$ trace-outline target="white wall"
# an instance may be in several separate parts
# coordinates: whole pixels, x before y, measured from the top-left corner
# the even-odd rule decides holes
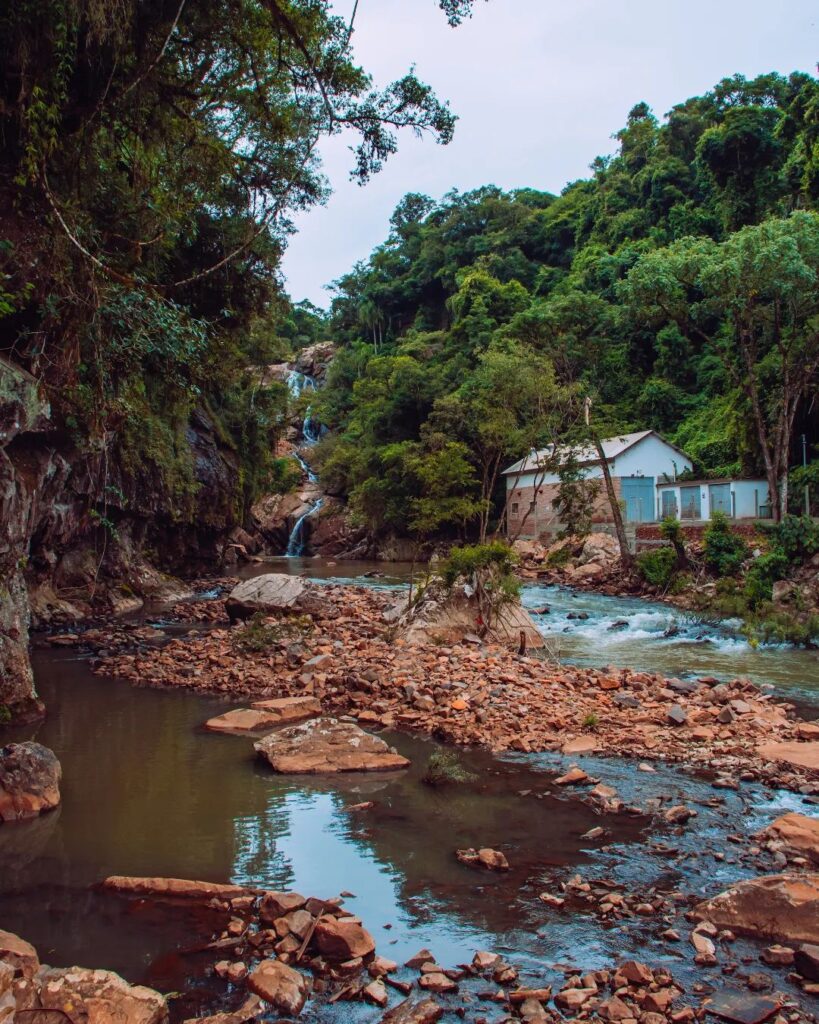
[[[760,506],[769,504],[769,489],[766,481],[760,480],[749,480],[747,481],[737,481],[732,484],[732,490],[734,497],[734,513],[737,518],[753,518],[759,515],[758,510]]]
[[[692,468],[692,463],[673,448],[656,436],[648,436],[610,462],[612,477],[642,476],[653,477],[657,483],[664,473],[672,479],[684,470]],[[549,473],[542,475],[527,471],[518,478],[513,473],[506,477],[507,489],[539,486],[545,484],[555,484],[560,482],[559,474]],[[585,479],[598,479],[602,477],[602,469],[598,464],[581,468]]]
[[[686,469],[690,470],[693,466],[690,461],[658,437],[650,435],[616,457],[612,466],[612,475],[622,477],[637,476],[654,477],[656,483],[666,473],[672,480]]]

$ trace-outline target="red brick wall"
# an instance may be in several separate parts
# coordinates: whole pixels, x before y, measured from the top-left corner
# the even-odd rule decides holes
[[[508,510],[507,531],[510,536],[531,539],[546,538],[560,529],[561,524],[552,503],[559,491],[559,484],[542,484],[537,490],[537,497],[533,487],[516,487],[508,497]],[[593,508],[592,519],[594,523],[608,523],[612,522],[611,511],[602,478]],[[621,493],[620,478],[614,477],[612,482],[619,501]],[[530,504],[535,499],[535,508],[527,515]],[[517,511],[513,510],[517,503]]]

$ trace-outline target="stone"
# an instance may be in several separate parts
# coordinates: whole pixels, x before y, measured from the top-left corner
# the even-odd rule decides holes
[[[31,740],[20,743],[12,743],[0,748],[0,822],[32,818],[57,806],[60,801],[61,766],[57,758],[49,748]]]
[[[266,732],[282,724],[279,714],[269,712],[260,708],[243,708],[233,710],[207,720],[203,726],[207,731],[232,734],[240,734]]]
[[[457,983],[441,972],[430,972],[422,975],[418,983],[422,989],[440,994],[455,992],[459,989]]]
[[[131,896],[152,897],[162,899],[181,899],[207,902],[213,899],[228,899],[252,897],[258,895],[259,891],[238,885],[185,879],[135,876],[109,876],[101,883],[104,889]]]
[[[596,994],[597,989],[571,988],[567,988],[557,993],[554,998],[555,1003],[560,1007],[572,1011],[580,1009],[591,998]]]
[[[809,944],[804,944],[795,951],[794,962],[795,969],[805,978],[811,981],[819,982],[819,945]]]
[[[478,951],[473,955],[472,966],[477,972],[481,973],[492,970],[500,963],[501,959],[500,955],[496,953],[485,951]]]
[[[443,1008],[434,1000],[430,998],[420,999],[408,998],[387,1012],[381,1019],[381,1024],[435,1024],[443,1014]]]
[[[363,997],[369,1001],[382,1008],[386,1006],[388,1002],[388,997],[386,988],[383,982],[379,980],[375,980],[363,988],[362,993]]]
[[[508,860],[502,852],[488,848],[477,849],[456,850],[456,856],[459,861],[470,866],[482,867],[494,871],[509,871],[509,865]]]
[[[344,961],[357,957],[365,957],[374,952],[375,942],[372,936],[354,919],[326,917],[319,920],[314,933],[314,940],[320,953],[329,960]]]
[[[366,732],[354,723],[327,717],[322,717],[299,725],[285,727],[265,737],[254,744],[254,749],[276,772],[292,774],[315,774],[360,771],[387,771],[403,769],[409,766],[409,762],[381,739]]]
[[[687,712],[678,704],[674,704],[668,709],[666,716],[669,723],[675,726],[681,726],[686,724],[688,720]]]
[[[775,966],[789,966],[793,964],[795,959],[795,953],[792,948],[778,944],[767,947],[761,954],[761,958],[765,963]]]
[[[762,759],[810,769],[819,772],[819,742],[776,742],[759,745],[756,752]]]
[[[585,771],[578,767],[574,766],[568,770],[565,774],[555,780],[555,784],[560,786],[580,784],[587,782],[590,778]]]
[[[294,892],[267,891],[261,899],[259,907],[259,918],[263,924],[272,925],[277,920],[294,911],[299,910],[304,907],[307,901],[303,896]]]
[[[618,966],[616,974],[622,977],[626,982],[637,985],[647,985],[652,983],[654,979],[652,971],[644,964],[637,961],[630,960],[624,962]]]
[[[776,939],[788,943],[819,943],[819,874],[793,875],[782,874],[755,878],[738,883],[716,897],[698,904],[694,912],[697,917],[709,921],[722,928],[728,928],[737,933]]]
[[[313,696],[304,695],[302,696],[291,696],[251,702],[251,708],[264,711],[271,715],[277,715],[279,724],[286,724],[307,719],[321,714],[321,702]],[[314,658],[307,662],[307,666],[318,660]]]
[[[697,815],[696,811],[684,805],[676,805],[665,811],[663,816],[666,821],[672,824],[680,824],[689,820]]]
[[[269,959],[261,962],[248,976],[247,981],[248,988],[282,1013],[293,1016],[300,1014],[306,1002],[308,994],[307,980],[300,972],[278,960]]]
[[[414,969],[421,968],[425,964],[435,962],[435,957],[428,948],[422,948],[405,962],[406,967]]]
[[[182,1024],[246,1024],[260,1016],[264,1011],[264,1005],[257,995],[251,994],[236,1011],[215,1014],[204,1017],[186,1019]]]
[[[781,816],[769,825],[764,833],[765,837],[781,839],[789,849],[797,851],[807,856],[815,862],[819,864],[819,819],[793,812]]]
[[[11,932],[0,930],[0,961],[4,961],[12,967],[18,977],[29,979],[33,977],[41,967],[36,950],[30,943]]]
[[[37,975],[38,1002],[41,1009],[59,1011],[78,1024],[93,1024],[110,1021],[120,1024],[164,1024],[168,1019],[168,1007],[164,997],[150,988],[130,985],[118,975],[110,971],[72,967],[63,969],[43,968]]]
[[[615,995],[604,1001],[597,1009],[598,1014],[604,1019],[611,1021],[622,1021],[634,1017],[635,1011],[625,1003],[622,999]]]
[[[733,1024],[761,1024],[777,1013],[781,1005],[778,999],[771,997],[752,996],[746,993],[727,990],[717,993],[704,1004],[708,1013],[729,1021]]]
[[[269,613],[296,608],[310,590],[310,585],[300,577],[281,573],[260,575],[240,582],[231,592],[225,602],[225,606],[231,621],[248,618],[257,612]]]
[[[599,749],[601,743],[594,737],[589,735],[587,736],[579,736],[565,742],[561,748],[562,753],[567,754],[590,753]]]

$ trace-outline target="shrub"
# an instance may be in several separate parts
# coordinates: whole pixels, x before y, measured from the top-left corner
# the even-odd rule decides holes
[[[585,716],[581,724],[581,728],[590,730],[592,731],[596,729],[599,723],[599,716],[595,713],[591,712]]]
[[[556,567],[567,565],[572,556],[570,545],[566,544],[549,552],[546,561],[547,566]]]
[[[778,611],[770,611],[766,616],[747,625],[743,630],[753,643],[785,643],[813,647],[819,639],[819,615],[813,614],[804,619],[798,618],[786,612]]]
[[[10,709],[4,704],[0,704],[0,725],[4,725],[10,722],[12,717]]]
[[[430,755],[422,782],[432,786],[438,786],[450,783],[464,783],[473,781],[477,778],[476,774],[465,768],[454,751],[443,751],[437,751]]]
[[[804,562],[819,550],[819,523],[808,517],[788,515],[780,523],[766,526],[765,530],[771,538],[771,546],[780,549],[789,562]]]
[[[746,577],[745,592],[751,606],[756,607],[763,602],[771,600],[773,583],[784,578],[787,572],[789,561],[783,550],[776,547],[756,559],[749,570]]]
[[[677,563],[677,555],[672,547],[662,547],[655,550],[644,552],[637,557],[637,567],[639,572],[649,584],[664,589],[668,587],[672,581]]]
[[[721,577],[735,576],[740,570],[743,563],[749,554],[748,545],[742,537],[732,531],[730,524],[724,513],[715,512],[704,534],[704,558],[706,566]]]
[[[303,615],[269,623],[261,612],[256,612],[241,629],[234,631],[232,638],[233,645],[239,650],[248,653],[260,653],[283,641],[300,637],[310,631],[312,624],[310,617]]]

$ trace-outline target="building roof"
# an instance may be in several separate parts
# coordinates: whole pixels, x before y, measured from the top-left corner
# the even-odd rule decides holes
[[[552,446],[531,452],[524,458],[513,464],[503,471],[502,475],[519,474],[543,469],[545,464],[555,459],[561,465],[572,453],[580,465],[592,465],[600,462],[596,446],[587,444],[567,445]],[[652,429],[619,435],[601,440],[606,462],[611,461],[649,436],[655,436],[665,444],[687,459],[685,453],[668,442]]]

